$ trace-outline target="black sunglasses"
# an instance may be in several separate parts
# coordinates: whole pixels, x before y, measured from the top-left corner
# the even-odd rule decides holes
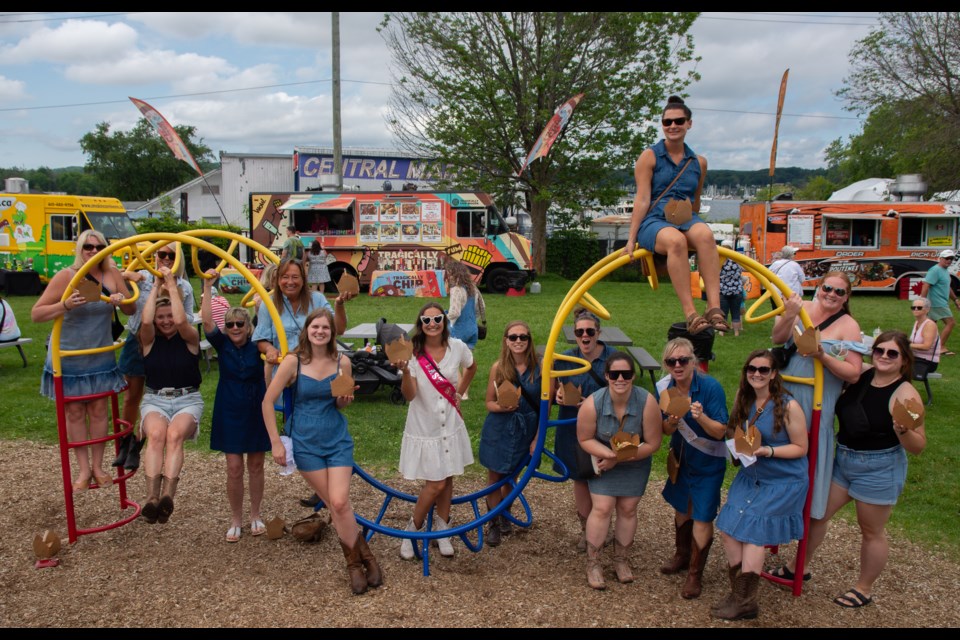
[[[676,118],[666,118],[662,119],[662,124],[666,127],[670,126],[674,124],[682,126],[688,121],[688,117],[680,117]]]
[[[924,306],[913,306],[912,305],[911,310],[923,310],[924,308]]]
[[[514,342],[518,340],[523,342],[527,342],[531,339],[529,334],[509,334],[505,336],[508,341]]]
[[[597,330],[593,328],[579,328],[574,330],[574,335],[577,337],[582,337],[585,333],[589,337],[593,337],[597,334]]]
[[[621,378],[628,381],[634,379],[635,372],[630,370],[609,370],[606,375],[609,379],[614,380]]]
[[[664,361],[669,367],[675,367],[678,363],[682,366],[686,366],[692,361],[692,357],[679,357],[677,358],[665,358]]]
[[[106,248],[107,245],[102,245],[96,244],[86,243],[81,246],[84,251],[100,251]]]
[[[442,315],[437,315],[433,316],[420,316],[421,323],[425,325],[430,325],[431,321],[438,325],[443,322],[444,316]]]
[[[887,359],[893,360],[899,358],[901,354],[899,350],[893,349],[885,349],[881,347],[874,347],[872,351],[874,357],[886,356]]]
[[[819,286],[821,290],[826,293],[834,293],[839,297],[845,297],[848,293],[845,288],[837,287],[830,286],[830,285],[823,284]]]
[[[225,328],[229,329],[236,328],[243,328],[246,323],[242,321],[226,321],[224,324]]]
[[[175,252],[159,251],[154,255],[161,259],[175,259]]]
[[[765,375],[769,374],[773,369],[769,366],[760,366],[748,365],[744,368],[748,373],[753,374],[760,373],[758,374]]]

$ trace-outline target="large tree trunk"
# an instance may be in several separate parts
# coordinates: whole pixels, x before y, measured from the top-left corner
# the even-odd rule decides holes
[[[546,212],[548,207],[548,203],[534,200],[530,210],[532,225],[532,257],[533,267],[539,275],[546,271]]]

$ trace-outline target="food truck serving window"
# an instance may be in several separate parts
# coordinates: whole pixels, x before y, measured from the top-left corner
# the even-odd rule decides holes
[[[457,236],[463,238],[481,238],[486,236],[486,228],[485,219],[486,209],[458,209],[456,213],[457,225]]]
[[[831,249],[838,248],[849,248],[853,247],[870,249],[879,247],[879,227],[882,216],[855,214],[846,214],[833,215],[823,214],[823,247]]]
[[[65,215],[57,214],[50,216],[50,239],[54,241],[75,241],[78,236],[76,215]]]
[[[915,214],[900,214],[899,239],[899,246],[906,249],[952,247],[956,231],[957,215],[941,214],[930,216],[926,216]]]

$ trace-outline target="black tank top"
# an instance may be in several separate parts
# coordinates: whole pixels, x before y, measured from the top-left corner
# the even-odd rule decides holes
[[[156,390],[168,387],[178,388],[189,387],[199,387],[201,383],[201,377],[199,365],[199,354],[192,354],[179,332],[168,338],[157,332],[151,350],[144,359],[145,373],[145,385],[150,388]]]
[[[838,443],[854,450],[880,450],[892,448],[900,444],[899,439],[893,429],[893,422],[889,407],[890,399],[903,381],[899,379],[884,387],[875,387],[871,384],[875,371],[871,369],[863,374],[857,382],[846,389],[837,402],[835,411],[839,421]]]

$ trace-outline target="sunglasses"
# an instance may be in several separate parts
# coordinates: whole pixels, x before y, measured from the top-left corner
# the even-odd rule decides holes
[[[81,246],[84,251],[96,251],[98,252],[106,248],[106,245],[103,245],[86,243]]]
[[[522,342],[527,342],[531,339],[529,334],[509,334],[504,337],[511,342],[516,342],[518,339]]]
[[[766,375],[770,373],[773,369],[769,366],[760,366],[748,365],[744,369],[750,374],[754,374],[758,373],[762,375]]]
[[[674,124],[682,126],[688,121],[688,117],[680,117],[676,118],[666,118],[662,119],[662,123],[664,127],[668,127]]]
[[[924,308],[924,306],[913,306],[912,305],[911,310],[923,310]]]
[[[830,286],[830,285],[823,284],[819,286],[821,290],[826,293],[834,293],[839,297],[845,297],[848,293],[845,288],[837,287]]]
[[[438,325],[442,323],[444,319],[444,315],[437,315],[433,316],[420,316],[420,320],[423,325],[428,325],[432,322]]]
[[[872,351],[874,357],[884,356],[888,359],[893,360],[899,358],[901,354],[899,350],[893,349],[885,349],[881,347],[874,347]]]
[[[225,328],[229,329],[238,328],[243,328],[246,323],[242,321],[226,321],[224,324]]]
[[[158,251],[155,255],[160,259],[175,259],[175,253],[166,251]]]
[[[635,372],[630,370],[611,370],[605,375],[611,380],[616,380],[621,378],[628,381],[633,379],[635,375]]]
[[[669,367],[673,367],[679,364],[682,366],[686,366],[692,361],[692,357],[680,357],[676,358],[665,358],[664,361]]]
[[[574,335],[577,337],[582,337],[585,333],[589,337],[593,337],[597,334],[597,330],[593,328],[579,328],[574,330]]]

